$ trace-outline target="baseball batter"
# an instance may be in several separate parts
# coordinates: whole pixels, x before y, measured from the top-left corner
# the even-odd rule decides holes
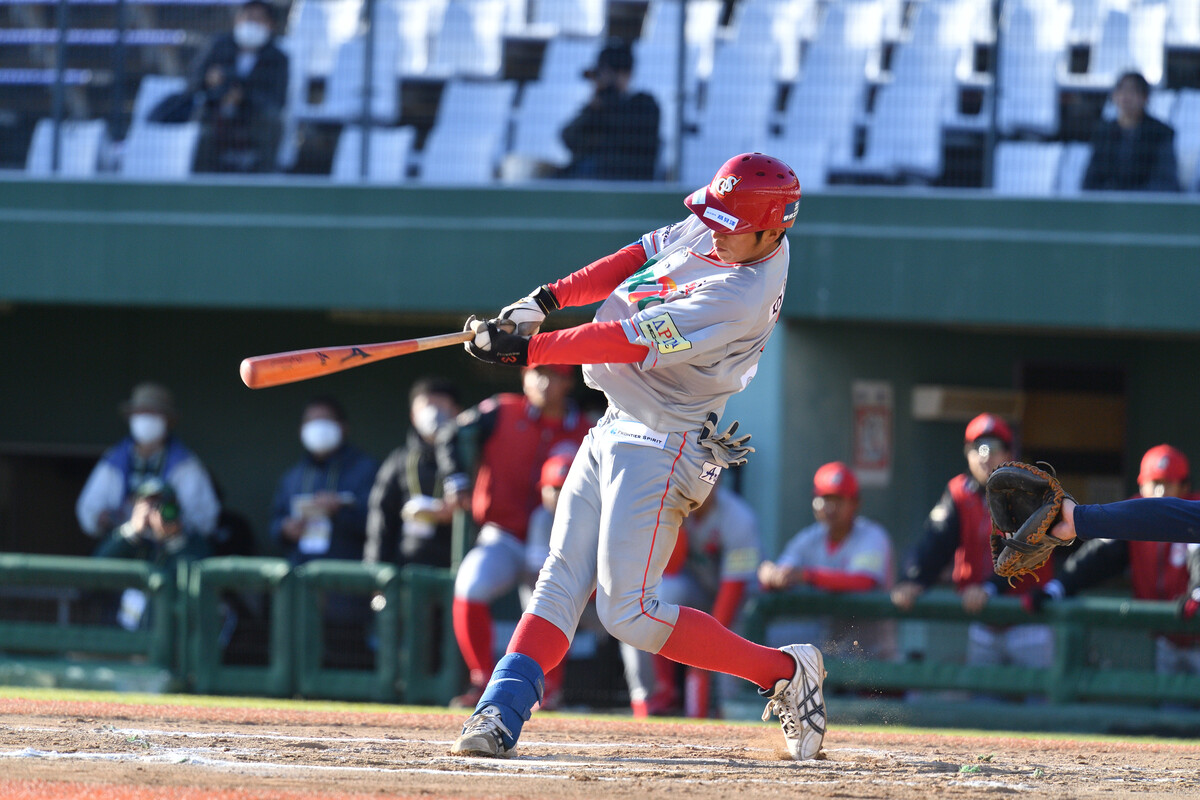
[[[582,610],[594,589],[600,622],[619,640],[690,666],[735,675],[755,682],[768,703],[763,719],[778,715],[793,759],[816,757],[827,723],[822,691],[823,659],[817,647],[802,643],[775,650],[744,640],[701,611],[664,602],[657,592],[682,519],[702,503],[723,469],[743,463],[750,449],[746,436],[734,438],[736,423],[720,434],[716,426],[728,397],[746,387],[780,315],[789,259],[786,232],[799,213],[800,187],[795,174],[779,160],[755,152],[727,160],[709,184],[685,198],[690,217],[642,236],[640,240],[502,309],[499,319],[483,323],[470,317],[466,326],[476,334],[466,349],[480,360],[509,365],[583,364],[586,383],[606,393],[610,407],[583,441],[563,487],[552,529],[551,552],[540,573],[534,595],[452,753],[496,757],[512,753],[533,707],[543,695],[544,674],[564,658]],[[536,333],[547,312],[603,301],[591,323],[560,331]]]

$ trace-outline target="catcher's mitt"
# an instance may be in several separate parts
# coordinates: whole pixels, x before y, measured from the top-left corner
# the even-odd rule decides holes
[[[1073,499],[1064,490],[1048,464],[1049,472],[1029,464],[1018,462],[1005,462],[993,471],[986,484],[987,501],[993,525],[991,541],[995,573],[1011,580],[1036,570],[1048,560],[1055,547],[1071,544],[1049,534],[1050,530],[1060,518],[1064,498]]]

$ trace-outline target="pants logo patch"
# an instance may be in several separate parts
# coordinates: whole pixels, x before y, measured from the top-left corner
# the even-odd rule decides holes
[[[705,461],[703,465],[702,470],[699,476],[700,478],[711,485],[715,485],[723,468],[713,462]]]

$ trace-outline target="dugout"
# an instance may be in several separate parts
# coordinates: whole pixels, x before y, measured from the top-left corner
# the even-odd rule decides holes
[[[245,514],[262,537],[273,483],[299,453],[296,431],[301,404],[313,394],[334,392],[350,410],[350,437],[380,458],[401,441],[407,427],[406,388],[419,375],[436,372],[460,381],[469,402],[518,385],[514,377],[448,350],[419,354],[309,382],[253,392],[241,385],[235,368],[245,355],[320,345],[379,341],[455,330],[465,315],[490,309],[684,214],[680,190],[596,188],[438,190],[197,181],[182,185],[0,181],[0,239],[5,243],[0,282],[0,344],[16,366],[0,375],[0,549],[86,553],[91,544],[74,529],[73,498],[99,452],[124,432],[115,408],[136,381],[152,376],[174,389],[181,414],[179,431],[212,469],[230,507]],[[1198,458],[1200,427],[1189,402],[1199,391],[1200,323],[1193,312],[1200,287],[1200,204],[1179,198],[1099,197],[1069,202],[996,198],[985,194],[832,190],[807,196],[790,239],[793,255],[782,328],[771,341],[755,381],[729,408],[755,436],[759,452],[734,480],[762,514],[767,553],[810,520],[808,480],[820,462],[843,458],[866,472],[863,512],[887,525],[902,551],[948,478],[962,469],[960,427],[975,412],[987,409],[1015,416],[1023,454],[1052,459],[1084,497],[1102,499],[1131,493],[1138,458],[1147,447],[1167,440]],[[586,318],[563,314],[563,325]]]

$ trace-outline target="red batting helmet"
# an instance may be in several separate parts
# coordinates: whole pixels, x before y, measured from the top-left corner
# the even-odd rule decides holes
[[[982,413],[971,420],[966,428],[964,440],[966,444],[972,444],[978,439],[988,437],[999,438],[1006,446],[1011,449],[1013,438],[1011,430],[1005,421],[998,416],[988,413]]]
[[[833,495],[852,499],[858,497],[859,491],[858,481],[853,471],[842,462],[832,462],[824,465],[818,469],[814,476],[814,497]]]
[[[685,199],[685,204],[706,226],[719,233],[740,234],[770,229],[791,227],[798,213],[801,190],[796,174],[782,161],[759,153],[748,153],[735,156],[718,169],[709,185],[695,191]]]

